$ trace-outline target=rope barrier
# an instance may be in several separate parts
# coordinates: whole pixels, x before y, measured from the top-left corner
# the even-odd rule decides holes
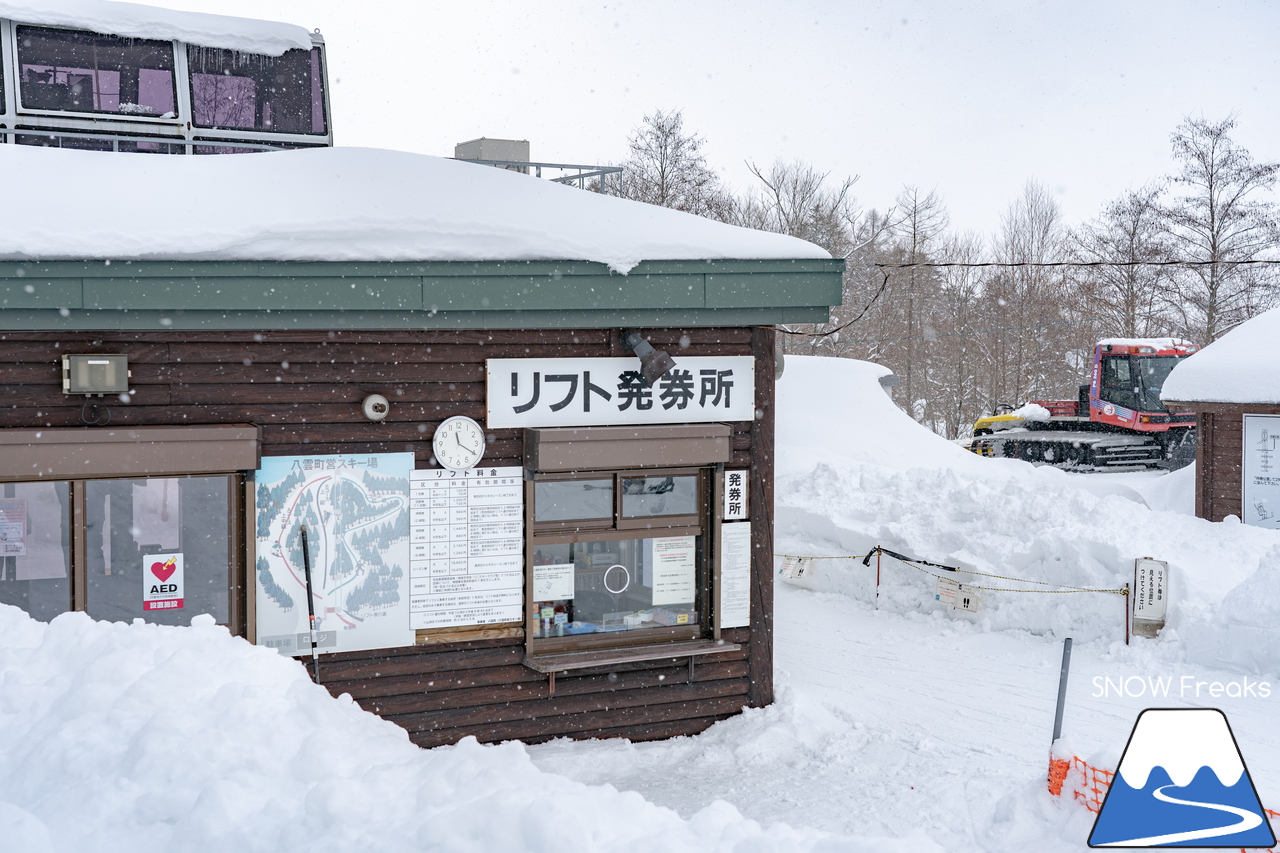
[[[775,553],[776,557],[799,560],[830,560],[837,559],[860,560],[864,566],[869,566],[870,559],[878,554],[883,554],[929,576],[940,579],[949,579],[922,567],[929,566],[947,571],[1031,585],[1057,587],[1059,589],[1028,589],[982,586],[974,584],[965,584],[966,587],[988,591],[1012,592],[1046,594],[1099,593],[1127,596],[1130,591],[1124,588],[1088,588],[1050,582],[1045,582],[981,572],[915,559],[876,545],[867,555],[806,556]]]

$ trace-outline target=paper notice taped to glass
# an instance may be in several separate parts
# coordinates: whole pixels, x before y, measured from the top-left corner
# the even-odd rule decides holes
[[[571,563],[534,566],[533,601],[572,600],[575,594],[575,565]]]
[[[653,583],[652,588],[652,602],[654,606],[689,603],[696,600],[696,538],[692,536],[664,537],[648,540],[648,557],[651,562]]]

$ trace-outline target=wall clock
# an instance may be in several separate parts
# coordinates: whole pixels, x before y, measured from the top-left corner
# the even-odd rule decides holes
[[[459,470],[475,467],[483,455],[485,447],[485,437],[483,428],[473,419],[463,416],[453,416],[444,421],[436,431],[433,438],[433,447],[435,458],[443,467],[454,470]]]

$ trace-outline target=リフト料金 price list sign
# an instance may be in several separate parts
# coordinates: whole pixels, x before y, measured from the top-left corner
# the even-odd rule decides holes
[[[410,483],[411,583],[411,627],[418,629],[480,625],[519,621],[522,617],[523,591],[523,473],[520,467],[413,470]]]

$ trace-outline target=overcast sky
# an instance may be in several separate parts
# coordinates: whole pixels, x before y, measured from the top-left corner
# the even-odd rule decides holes
[[[1092,217],[1108,199],[1170,171],[1168,134],[1187,114],[1216,119],[1238,112],[1237,138],[1259,159],[1280,159],[1280,2],[1082,2],[826,2],[799,0],[561,2],[342,0],[154,0],[158,5],[285,21],[322,30],[329,52],[337,144],[393,148],[451,157],[454,143],[482,136],[529,139],[534,160],[587,163],[618,161],[625,155],[627,133],[654,109],[681,109],[688,127],[706,138],[708,163],[739,189],[752,180],[743,162],[800,157],[836,177],[860,175],[855,194],[862,206],[885,208],[905,184],[939,191],[956,226],[990,233],[1029,177],[1041,181],[1057,196],[1069,224]]]

